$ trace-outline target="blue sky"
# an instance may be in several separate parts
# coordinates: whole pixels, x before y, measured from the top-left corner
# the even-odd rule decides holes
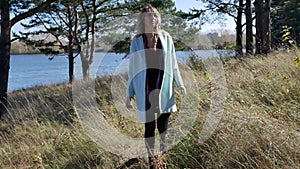
[[[221,29],[227,29],[232,31],[233,33],[235,30],[235,24],[234,20],[230,17],[229,16],[225,22],[224,20],[224,25],[220,26],[219,24],[204,24],[201,28],[201,32],[210,32],[214,30]],[[190,0],[173,0],[175,1],[175,5],[178,10],[186,11],[187,12],[190,8],[194,8],[195,7],[197,9],[201,8],[203,6],[201,2],[202,1]]]

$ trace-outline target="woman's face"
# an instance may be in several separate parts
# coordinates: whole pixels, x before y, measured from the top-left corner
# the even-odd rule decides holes
[[[152,29],[157,25],[158,21],[158,16],[153,12],[148,12],[145,14],[144,21],[144,22],[146,30],[152,30],[150,29],[154,30]]]

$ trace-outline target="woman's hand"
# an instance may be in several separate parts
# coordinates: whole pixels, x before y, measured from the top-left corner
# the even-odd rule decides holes
[[[131,97],[128,96],[126,99],[126,106],[128,109],[132,109],[133,107],[131,103]]]
[[[186,95],[186,88],[184,86],[180,86],[179,89],[179,90],[182,95]]]

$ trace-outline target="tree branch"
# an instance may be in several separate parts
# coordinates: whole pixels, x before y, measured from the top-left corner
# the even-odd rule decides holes
[[[106,2],[110,1],[108,0],[103,0],[103,1],[98,3],[95,7],[96,10],[98,8]]]
[[[232,17],[235,19],[238,18],[233,14],[232,14],[228,11],[226,10],[229,5],[230,6],[235,7],[237,9],[242,8],[243,10],[243,6],[240,6],[236,4],[226,3],[219,3],[219,4],[213,1],[209,0],[207,1],[215,6],[214,8],[209,8],[213,10],[217,8],[220,9],[222,9],[222,13],[223,12]],[[226,8],[224,8],[225,6]]]
[[[15,17],[11,20],[11,26],[12,26],[18,22],[22,20],[35,14],[35,13],[43,11],[46,7],[50,6],[51,4],[52,3],[58,0],[46,0],[48,1],[44,2],[40,5],[35,8],[31,9],[28,11]]]

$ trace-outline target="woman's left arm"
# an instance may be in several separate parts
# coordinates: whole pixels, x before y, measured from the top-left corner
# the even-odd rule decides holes
[[[173,66],[173,75],[175,82],[177,86],[178,88],[179,86],[180,91],[182,94],[186,94],[186,88],[184,86],[182,78],[180,72],[177,60],[175,47],[173,41],[171,37],[170,36],[171,50],[171,55]]]

